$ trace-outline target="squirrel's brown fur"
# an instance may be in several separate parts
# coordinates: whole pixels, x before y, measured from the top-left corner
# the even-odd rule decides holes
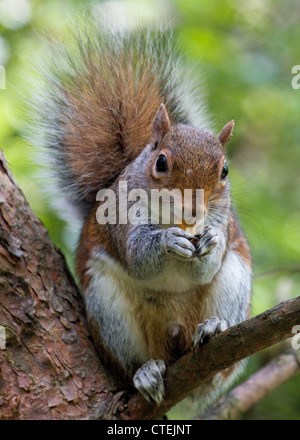
[[[34,102],[35,107],[34,124],[38,136],[36,142],[43,149],[44,162],[49,175],[47,187],[52,180],[59,187],[53,189],[61,198],[62,192],[71,204],[79,207],[78,212],[85,218],[94,202],[97,190],[110,186],[127,164],[136,158],[152,137],[152,122],[159,106],[164,101],[171,123],[189,123],[200,128],[207,123],[201,98],[192,93],[193,85],[189,75],[183,71],[181,58],[175,48],[169,31],[137,30],[125,33],[103,29],[90,19],[84,31],[77,30],[71,39],[73,44],[56,45],[46,51],[50,55],[47,66],[41,69],[44,80],[39,99],[35,97]]]

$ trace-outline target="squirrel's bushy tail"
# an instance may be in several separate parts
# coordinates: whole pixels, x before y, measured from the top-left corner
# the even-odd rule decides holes
[[[185,123],[204,128],[206,121],[203,114],[203,105],[200,98],[196,98],[188,70],[182,66],[182,62],[172,42],[171,31],[138,29],[129,32],[111,31],[91,22],[83,28],[74,30],[71,44],[53,44],[54,48],[46,49],[49,60],[42,70],[43,81],[41,91],[34,104],[36,109],[34,120],[37,136],[35,143],[42,148],[45,157],[44,164],[49,171],[47,180],[55,183],[58,200],[67,199],[69,204],[79,208],[78,212],[83,219],[94,202],[97,191],[110,185],[117,177],[127,164],[135,158],[148,143],[152,135],[152,121],[161,103],[166,105],[171,121]]]

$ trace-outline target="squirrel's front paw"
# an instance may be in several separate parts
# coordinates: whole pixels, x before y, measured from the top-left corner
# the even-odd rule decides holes
[[[133,382],[135,387],[149,402],[154,401],[159,405],[163,401],[164,393],[165,389],[164,388],[163,377],[165,373],[166,367],[165,363],[161,360],[150,360],[140,367],[136,372],[133,378]]]
[[[205,320],[205,322],[203,323],[198,324],[198,326],[192,342],[194,348],[200,344],[203,343],[206,338],[210,338],[227,329],[228,327],[227,322],[223,319],[219,319],[219,318],[215,316],[210,319]]]
[[[194,245],[192,244],[190,240],[195,239],[195,236],[186,232],[178,227],[172,227],[165,230],[164,243],[167,252],[177,257],[191,259],[194,255],[196,250]]]
[[[210,226],[206,225],[208,226],[205,226],[198,240],[195,245],[196,249],[196,255],[199,259],[200,258],[210,253],[215,246],[219,243],[219,238],[217,234],[214,229]]]

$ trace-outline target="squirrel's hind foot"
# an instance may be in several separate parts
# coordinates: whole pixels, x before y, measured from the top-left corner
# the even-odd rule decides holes
[[[219,319],[219,318],[215,316],[210,319],[206,319],[204,323],[199,323],[197,328],[196,333],[194,336],[192,344],[193,344],[193,347],[197,347],[199,344],[203,343],[205,339],[210,338],[227,329],[228,327],[227,322],[223,319]]]
[[[148,402],[155,401],[157,405],[161,404],[163,400],[164,396],[165,389],[164,388],[163,377],[165,373],[166,367],[165,363],[161,360],[150,360],[140,367],[136,372],[133,378],[133,382],[136,389],[145,397]]]

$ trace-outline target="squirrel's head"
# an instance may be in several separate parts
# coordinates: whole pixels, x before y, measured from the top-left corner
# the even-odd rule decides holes
[[[210,132],[181,124],[171,125],[166,108],[162,103],[153,122],[153,138],[152,138],[148,177],[151,181],[151,186],[160,189],[165,188],[169,190],[176,188],[183,194],[185,189],[191,189],[193,194],[191,210],[195,212],[196,189],[204,190],[204,215],[211,208],[216,207],[221,202],[224,207],[224,199],[229,200],[229,190],[227,178],[228,170],[225,157],[225,147],[231,137],[235,121],[231,121],[225,125],[218,136]]]

